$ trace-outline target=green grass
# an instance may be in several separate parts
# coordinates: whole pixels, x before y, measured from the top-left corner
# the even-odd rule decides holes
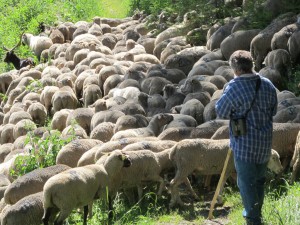
[[[169,198],[167,194],[161,198],[157,198],[154,193],[150,192],[143,197],[142,202],[131,205],[119,194],[114,203],[115,217],[112,224],[119,225],[129,225],[133,224],[142,225],[154,225],[199,224],[204,224],[204,220],[207,219],[209,205],[204,205],[203,200],[169,211],[168,208]],[[300,225],[300,183],[298,182],[290,186],[286,184],[283,192],[282,185],[277,184],[273,187],[271,182],[266,185],[266,195],[263,210],[263,214],[265,225]],[[221,215],[227,217],[227,221],[229,225],[241,225],[245,222],[242,216],[242,212],[243,208],[237,187],[227,186],[224,192],[224,203],[223,207],[228,210],[227,215]],[[93,207],[94,217],[87,223],[91,225],[107,224],[107,211],[104,203],[98,200]],[[82,225],[82,214],[75,211],[68,219],[66,224],[71,225]],[[214,210],[215,219],[220,219],[221,216]]]

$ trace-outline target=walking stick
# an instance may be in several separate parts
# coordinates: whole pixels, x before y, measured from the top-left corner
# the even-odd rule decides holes
[[[220,192],[221,188],[224,186],[225,182],[225,175],[227,171],[229,159],[230,159],[232,151],[233,150],[229,149],[226,159],[224,163],[223,169],[219,180],[218,185],[215,192],[214,196],[212,200],[208,217],[208,219],[212,219],[213,217],[213,210]]]

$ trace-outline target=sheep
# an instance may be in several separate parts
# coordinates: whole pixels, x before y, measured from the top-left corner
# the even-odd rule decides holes
[[[141,81],[141,91],[145,93],[150,95],[159,94],[163,95],[163,89],[167,84],[171,84],[173,83],[169,81],[165,78],[161,77],[148,77],[150,78],[146,78]]]
[[[153,152],[150,150],[124,151],[121,151],[129,157],[131,162],[131,166],[125,169],[123,167],[119,172],[112,175],[108,173],[110,179],[109,180],[108,190],[111,197],[115,196],[117,191],[121,189],[125,189],[125,190],[129,188],[138,187],[138,196],[140,201],[142,197],[142,185],[146,182],[159,182],[159,187],[157,193],[160,196],[165,187],[165,183],[163,178],[161,176],[162,173],[169,171],[173,169],[172,163],[169,159],[169,155],[170,149],[165,150],[160,152]],[[107,158],[104,163],[104,168],[106,169]],[[116,152],[121,150],[115,150]]]
[[[300,125],[297,123],[278,123],[274,122],[273,125],[273,131],[272,136],[273,134],[272,143],[272,149],[276,150],[280,156],[282,163],[282,164],[285,169],[290,162],[290,159],[293,157],[295,144],[297,139],[297,135],[300,129]],[[226,126],[219,127],[211,138],[214,139],[228,139],[229,137],[229,129],[228,125],[224,125]]]
[[[107,98],[119,96],[123,97],[127,99],[136,100],[138,99],[138,94],[139,96],[140,90],[138,88],[134,87],[127,87],[122,89],[118,88],[114,88],[110,90],[107,96]]]
[[[225,78],[226,81],[228,82],[232,79],[234,78],[234,72],[230,66],[221,66],[215,70],[214,75],[219,75]]]
[[[122,75],[114,74],[116,75],[112,75],[108,77],[105,81],[103,85],[104,96],[108,94],[110,90],[117,87],[119,83],[121,83],[123,81],[123,77]]]
[[[288,40],[287,46],[288,48],[288,50],[291,56],[291,60],[293,64],[296,64],[300,62],[300,53],[299,49],[300,43],[299,38],[300,34],[300,30],[295,32],[294,32]]]
[[[46,107],[42,104],[38,102],[34,102],[36,103],[32,103],[28,108],[27,111],[31,116],[33,121],[39,126],[44,126],[46,122],[47,116],[47,112]]]
[[[166,102],[162,95],[159,94],[149,95],[143,92],[141,92],[138,97],[138,100],[141,105],[145,110],[145,113],[146,111],[148,117],[151,117],[159,113],[162,113],[167,112],[166,108]]]
[[[267,78],[272,82],[275,87],[281,91],[286,89],[287,87],[287,79],[286,79],[282,76],[281,76],[280,72],[276,69],[269,66],[267,66],[259,70],[259,74]]]
[[[63,33],[57,28],[52,28],[49,37],[51,39],[53,44],[56,43],[63,44],[65,41],[65,37]]]
[[[277,112],[281,111],[279,110],[285,109],[290,106],[296,105],[300,105],[300,97],[290,97],[292,98],[287,98],[279,102],[277,108]]]
[[[102,141],[93,139],[77,139],[79,140],[74,140],[63,147],[62,148],[58,153],[56,159],[56,164],[62,164],[67,165],[73,168],[77,166],[78,161],[84,152],[88,151],[90,149],[96,145],[102,143]]]
[[[173,120],[164,126],[164,129],[172,128],[177,127],[196,127],[198,125],[196,119],[189,115],[179,114],[169,114],[173,116]]]
[[[298,179],[299,177],[300,159],[300,132],[299,130],[297,137],[294,151],[293,156],[293,157],[290,163],[290,167],[292,167],[292,174],[290,180],[291,184],[292,183]]]
[[[148,140],[146,141],[142,140],[144,141],[140,141],[130,144],[126,145],[122,150],[123,151],[129,151],[146,150],[150,150],[154,152],[160,152],[164,150],[168,149],[174,146],[177,142],[169,140],[154,141]]]
[[[221,66],[229,66],[228,61],[218,60],[214,60],[207,62],[201,62],[201,57],[194,65],[191,71],[189,72],[188,77],[191,77],[197,75],[213,75],[217,68],[218,68]]]
[[[131,163],[129,158],[123,154],[111,154],[106,161],[107,168],[97,164],[74,168],[65,171],[50,178],[45,184],[43,190],[43,200],[44,214],[42,220],[44,225],[48,225],[48,221],[52,213],[52,209],[58,209],[59,215],[54,222],[56,224],[62,224],[64,220],[68,217],[74,208],[84,207],[83,225],[87,223],[87,215],[89,207],[91,212],[91,205],[94,199],[104,196],[108,182],[108,174],[116,173],[123,167],[128,167]]]
[[[103,122],[109,122],[116,123],[117,119],[122,116],[125,115],[124,113],[118,110],[104,110],[106,111],[101,111],[94,114],[91,121],[91,130],[92,130],[99,124]]]
[[[27,225],[40,225],[41,223],[42,218],[43,214],[43,200],[42,196],[43,196],[42,192],[38,192],[40,193],[33,194],[25,197],[13,205],[7,205],[3,210],[1,214],[1,224],[4,225],[14,225],[18,224]],[[53,218],[51,218],[52,222]]]
[[[146,77],[150,78],[151,77],[160,77],[164,78],[174,84],[178,84],[181,80],[186,78],[186,76],[184,72],[182,70],[174,68],[165,69],[163,68],[156,68],[154,67],[153,69],[150,67],[147,72]]]
[[[139,114],[134,114],[136,115],[125,115],[118,118],[115,125],[114,129],[114,133],[118,132],[119,131],[128,129],[145,127],[149,124],[149,120],[143,115]]]
[[[280,30],[274,34],[271,40],[271,50],[280,49],[288,50],[288,45],[287,47],[288,40],[293,33],[299,31],[300,29],[299,23],[295,22],[297,23],[290,24],[284,27]]]
[[[89,135],[91,130],[91,126],[90,128],[92,118],[94,115],[94,113],[92,109],[88,108],[77,108],[68,114],[66,121],[66,126],[68,126],[74,124],[74,123],[80,125],[85,131],[87,135]]]
[[[221,42],[220,47],[222,53],[226,59],[227,60],[229,60],[229,58],[234,51],[239,50],[247,50],[247,52],[250,48],[250,44],[252,40],[260,31],[259,29],[254,29],[250,30],[243,30],[237,31],[228,36]]]
[[[207,41],[206,45],[207,49],[212,51],[216,49],[220,48],[220,46],[223,40],[231,34],[231,31],[236,21],[234,20],[230,20],[224,25],[219,27],[210,37]]]
[[[192,116],[196,121],[198,126],[204,122],[203,120],[204,106],[198,99],[192,99],[181,105],[176,106],[171,109],[171,113],[174,110],[175,113],[179,113],[183,115],[187,115]]]
[[[78,161],[77,166],[78,167],[84,166],[86,165],[95,164],[96,160],[95,162],[95,156],[99,148],[104,144],[105,144],[104,142],[103,144],[99,144],[93,147],[83,154]]]
[[[11,183],[9,179],[3,174],[1,174],[0,177],[0,198],[2,199],[4,195],[5,191],[7,188]]]
[[[275,49],[277,50],[273,50],[268,53],[264,60],[265,66],[269,66],[275,69],[280,72],[280,75],[287,80],[289,77],[291,69],[291,62],[290,55],[288,51],[283,49]]]
[[[255,63],[255,67],[258,71],[259,70],[263,67],[262,66],[263,61],[267,54],[271,49],[271,41],[274,34],[282,29],[283,27],[296,21],[296,16],[295,16],[291,13],[286,13],[275,19],[264,29],[259,32],[252,40],[250,44],[250,51]]]
[[[131,115],[140,114],[145,116],[146,114],[146,113],[143,107],[134,100],[132,99],[128,99],[130,100],[126,100],[126,102],[120,105],[115,105],[108,109],[111,110],[117,110],[122,112],[126,115]]]
[[[6,144],[1,144],[0,147],[0,163],[4,162],[4,158],[11,152],[13,145],[13,143],[4,143]]]
[[[173,120],[173,116],[168,114],[157,114],[151,119],[147,127],[142,128],[130,129],[122,131],[119,131],[113,135],[111,139],[112,141],[115,140],[127,137],[141,137],[154,136],[158,136],[162,127],[167,124]]]
[[[94,162],[97,162],[104,154],[109,153],[115,150],[115,149],[119,149],[121,150],[126,146],[130,144],[142,141],[157,141],[159,140],[155,137],[132,137],[128,138],[123,138],[115,141],[111,141],[104,143],[99,146],[100,145],[98,145],[94,147],[98,149],[97,150],[94,155]]]
[[[54,94],[52,97],[51,102],[53,106],[53,111],[54,113],[61,110],[62,109],[76,109],[77,107],[78,101],[74,92],[69,86],[65,86],[61,88],[56,92]]]
[[[171,108],[177,105],[178,105],[182,104],[186,96],[186,95],[179,90],[174,84],[166,84],[163,89],[163,97],[166,101],[166,105],[165,110],[166,108],[167,112],[170,112]]]
[[[170,207],[174,207],[176,203],[183,204],[182,200],[180,198],[177,187],[180,183],[185,182],[187,185],[189,190],[195,198],[198,198],[197,195],[191,187],[187,177],[189,175],[194,171],[198,172],[202,175],[208,175],[221,174],[225,160],[227,154],[230,149],[229,146],[229,139],[216,140],[206,139],[201,139],[193,139],[183,140],[179,142],[171,148],[170,153],[170,159],[174,164],[176,168],[176,173],[175,177],[171,180],[170,185],[171,196]],[[279,154],[273,149],[271,155],[268,166],[273,171],[278,174],[282,172],[283,168],[280,162],[279,158]],[[228,163],[224,181],[223,182],[223,187],[227,178],[231,175],[234,170],[233,156],[232,155]]]
[[[2,144],[9,143],[13,143],[15,139],[14,140],[13,134],[14,126],[16,125],[12,124],[8,123],[9,124],[5,124],[2,128],[0,140],[1,145]]]
[[[54,113],[50,126],[52,130],[57,130],[61,132],[62,131],[63,131],[66,126],[66,122],[68,117],[68,115],[73,111],[69,109],[63,109],[59,111],[55,113]]]
[[[32,34],[28,33],[24,33],[22,36],[22,42],[28,46],[34,53],[37,57],[40,62],[40,56],[42,51],[46,49],[49,49],[53,43],[51,39],[47,37],[41,36],[35,36]]]
[[[52,176],[68,169],[70,169],[70,167],[66,165],[56,165],[45,168],[36,169],[18,178],[11,183],[6,190],[4,194],[4,199],[7,204],[15,204],[21,199],[31,194],[34,194],[39,192],[43,190],[43,187],[46,181]]]
[[[114,133],[115,124],[110,122],[103,122],[99,124],[91,131],[90,136],[91,139],[95,139],[99,140],[103,142],[108,142],[110,140]]]
[[[5,94],[10,84],[16,77],[16,75],[15,75],[11,72],[5,72],[7,73],[2,73],[0,77],[0,93]]]
[[[85,130],[80,125],[76,124],[74,125],[70,125],[65,128],[61,133],[60,137],[63,139],[75,139],[87,139],[88,137],[88,136]]]
[[[273,121],[279,123],[299,123],[300,121],[299,115],[300,105],[292,105],[288,107],[277,112],[277,114],[273,117]]]
[[[13,136],[15,141],[18,137],[25,135],[29,132],[37,128],[36,127],[35,123],[31,120],[27,119],[23,119],[16,123],[13,130]]]
[[[158,137],[158,139],[163,140],[168,140],[179,141],[184,139],[203,138],[211,138],[218,128],[226,124],[228,124],[228,120],[221,120],[217,119],[219,120],[214,120],[206,122],[196,127],[186,127],[172,128],[166,129],[163,131],[161,133]]]

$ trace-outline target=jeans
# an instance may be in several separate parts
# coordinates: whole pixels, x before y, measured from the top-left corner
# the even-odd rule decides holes
[[[258,225],[262,224],[262,217],[261,213],[264,197],[264,190],[265,176],[267,168],[267,162],[262,164],[248,163],[235,158],[234,161],[237,174],[237,184],[239,188],[243,203],[244,208],[243,212],[243,216],[244,216],[248,224],[254,225]]]

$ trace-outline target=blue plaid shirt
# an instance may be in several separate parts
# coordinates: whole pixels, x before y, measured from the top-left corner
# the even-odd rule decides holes
[[[266,78],[260,76],[261,80],[261,84],[252,107],[247,115],[247,132],[245,135],[236,137],[232,135],[232,131],[230,128],[230,146],[234,153],[234,157],[243,161],[251,163],[256,163],[260,164],[268,161],[271,155],[272,135],[273,126],[272,121],[272,117],[276,114],[277,104],[277,96],[275,86]],[[227,119],[243,117],[248,109],[251,107],[251,102],[255,95],[255,87],[258,76],[253,74],[244,74],[230,81],[226,87],[221,97],[216,104],[216,111],[219,118]]]

